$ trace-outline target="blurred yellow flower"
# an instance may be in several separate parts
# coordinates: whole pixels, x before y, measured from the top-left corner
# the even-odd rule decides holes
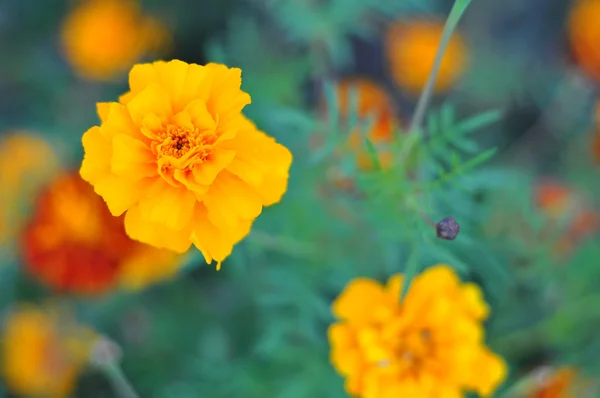
[[[578,0],[571,10],[568,22],[568,31],[573,55],[576,61],[585,72],[592,78],[596,80],[600,80],[600,49],[597,44],[600,40],[600,0]]]
[[[292,160],[290,151],[257,128],[241,111],[250,101],[250,96],[241,90],[241,70],[217,64],[203,66],[175,61],[135,65],[129,76],[130,91],[121,97],[119,102],[97,104],[102,125],[93,127],[82,136],[85,155],[80,172],[83,178],[94,186],[96,192],[103,197],[114,217],[125,213],[125,227],[129,237],[156,246],[184,253],[192,243],[201,251],[207,262],[217,260],[217,267],[231,252],[234,245],[248,234],[255,218],[262,212],[262,208],[278,202],[287,189],[288,173]]]
[[[87,363],[89,354],[96,337],[94,332],[82,326],[78,325],[64,313],[51,309],[45,309],[29,306],[22,306],[8,316],[3,337],[2,371],[6,384],[10,390],[21,395],[29,396],[55,398],[67,397],[72,392],[77,378],[81,370]]]
[[[415,96],[420,94],[426,83],[432,68],[437,50],[440,43],[444,26],[443,21],[429,20],[419,21],[400,21],[395,23],[388,29],[385,39],[385,47],[391,75],[397,85],[407,93]],[[448,90],[461,76],[466,68],[468,60],[467,46],[458,32],[455,32],[450,40],[441,63],[434,90],[438,93]]]
[[[80,4],[67,16],[63,24],[61,37],[65,56],[76,72],[82,77],[89,80],[109,80],[119,76],[130,68],[145,55],[156,51],[164,46],[169,36],[165,27],[157,20],[142,14],[137,0],[81,0]]]
[[[391,277],[386,286],[368,278],[359,278],[350,282],[342,293],[333,303],[332,310],[339,321],[330,327],[328,333],[331,346],[331,362],[338,372],[346,378],[345,388],[350,396],[375,398],[384,397],[416,397],[423,398],[462,397],[466,391],[476,392],[483,396],[490,396],[507,375],[507,367],[503,360],[487,348],[483,342],[484,333],[482,322],[487,318],[489,310],[478,287],[471,283],[462,283],[448,265],[437,265],[428,269],[414,279],[407,295],[400,306],[399,299],[403,276],[398,274]]]
[[[49,143],[37,135],[24,131],[13,131],[6,134],[0,141],[0,247],[13,245],[23,226],[25,216],[38,192],[57,173],[60,168],[57,155]]]
[[[30,221],[24,231],[21,242],[23,261],[27,271],[55,291],[83,295],[95,295],[104,293],[119,286],[128,289],[139,289],[174,276],[182,265],[183,257],[171,251],[156,248],[130,239],[125,233],[123,217],[113,217],[101,197],[96,194],[91,186],[80,177],[79,173],[64,173],[50,183],[47,189],[40,194]]]

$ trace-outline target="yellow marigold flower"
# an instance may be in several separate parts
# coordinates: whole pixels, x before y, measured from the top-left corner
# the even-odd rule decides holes
[[[385,47],[391,75],[397,85],[408,93],[414,95],[419,95],[426,83],[432,68],[437,50],[441,40],[444,25],[441,21],[431,20],[423,20],[419,21],[399,21],[392,25],[387,32],[385,39]],[[434,89],[438,93],[448,90],[459,78],[467,67],[467,47],[459,33],[455,32],[450,40],[441,63]]]
[[[503,360],[487,348],[483,342],[484,331],[481,324],[488,315],[489,310],[478,287],[471,283],[462,283],[448,265],[436,265],[415,278],[407,295],[400,306],[399,299],[403,276],[398,274],[391,277],[386,286],[368,278],[359,278],[351,281],[333,304],[332,309],[339,321],[330,327],[328,333],[331,346],[331,362],[338,372],[346,378],[345,388],[351,396],[375,398],[384,397],[459,398],[467,391],[476,392],[483,396],[490,396],[507,375],[507,368]]]
[[[278,202],[287,189],[288,172],[293,158],[290,151],[258,129],[241,112],[244,106],[250,103],[250,96],[241,90],[241,70],[211,63],[205,66],[175,61],[135,65],[129,75],[130,91],[120,98],[120,102],[97,104],[102,125],[93,127],[82,136],[85,155],[80,172],[83,178],[94,186],[96,192],[103,197],[114,217],[125,213],[125,229],[131,238],[156,246],[184,253],[192,243],[201,251],[208,263],[215,259],[219,265],[231,252],[234,245],[248,234],[253,221],[261,212],[263,207]]]
[[[568,31],[573,55],[576,61],[587,74],[592,78],[596,80],[600,80],[600,50],[597,43],[600,41],[600,0],[579,0],[571,10],[568,22]]]
[[[8,316],[3,338],[3,346],[2,367],[4,379],[9,389],[16,393],[28,396],[60,398],[69,396],[73,388],[79,373],[87,361],[92,345],[96,338],[94,332],[77,324],[60,311],[44,309],[30,306],[22,306]]]
[[[57,173],[60,168],[57,155],[50,144],[35,134],[24,131],[14,131],[6,134],[0,141],[0,246],[8,246],[14,243],[23,226],[25,216],[38,192]]]
[[[126,71],[145,55],[157,50],[165,44],[168,36],[166,29],[158,20],[143,15],[136,0],[84,0],[67,16],[62,28],[62,41],[64,53],[67,59],[81,77],[91,80],[108,80],[118,76]]]

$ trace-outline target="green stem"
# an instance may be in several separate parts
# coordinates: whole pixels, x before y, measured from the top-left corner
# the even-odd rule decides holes
[[[105,374],[109,379],[113,387],[120,397],[125,398],[140,398],[127,379],[119,365],[115,363],[102,367]]]
[[[409,132],[413,132],[420,129],[424,119],[426,110],[432,97],[433,91],[441,63],[446,49],[453,33],[456,28],[461,17],[472,0],[456,0],[446,21],[442,35],[441,41],[437,51],[433,66],[423,91],[420,96],[410,124]]]

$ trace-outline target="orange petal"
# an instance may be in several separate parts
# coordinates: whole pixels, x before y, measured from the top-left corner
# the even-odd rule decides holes
[[[205,101],[196,99],[190,102],[185,108],[185,112],[189,114],[192,122],[194,126],[202,130],[215,130],[216,124],[212,116],[207,109]]]
[[[151,222],[156,224],[163,225],[167,228],[172,230],[179,231],[187,228],[191,222],[194,208],[197,201],[194,193],[183,187],[177,188],[165,185],[160,194],[148,195],[140,201],[139,207],[143,216]]]
[[[127,211],[124,222],[126,232],[131,238],[158,248],[165,248],[180,253],[187,251],[191,244],[190,236],[191,234],[191,222],[188,227],[178,231],[170,229],[160,224],[153,223],[143,216],[138,206],[136,206]]]
[[[80,172],[83,179],[88,182],[93,183],[110,173],[110,159],[112,155],[112,148],[110,143],[101,132],[100,127],[94,126],[84,133],[82,140],[85,153]]]
[[[236,152],[231,150],[227,150],[219,148],[215,148],[215,150],[208,160],[195,166],[192,170],[194,180],[199,184],[208,186],[213,183],[218,174],[232,162],[235,156]]]
[[[164,87],[169,94],[174,112],[179,112],[184,108],[185,104],[181,102],[182,95],[184,91],[188,73],[188,64],[179,60],[173,60],[168,62],[158,62],[154,63],[154,67],[162,86]]]
[[[250,223],[241,226],[239,230],[226,232],[218,228],[209,220],[206,208],[203,206],[196,206],[193,221],[194,227],[193,229],[192,240],[194,244],[202,253],[207,263],[211,263],[213,259],[220,262],[230,255],[234,244],[248,233],[250,229]]]
[[[109,174],[96,181],[93,185],[95,192],[103,198],[113,216],[119,216],[138,202],[141,196],[142,186],[148,182],[144,181],[136,181],[117,176],[113,174]]]
[[[207,107],[212,114],[226,115],[230,113],[239,113],[247,105],[251,103],[251,96],[241,90],[241,69],[237,68],[227,68],[225,65],[211,63],[205,66],[208,70],[209,78],[212,78],[212,84],[210,87],[210,95],[207,96]]]
[[[96,103],[97,113],[101,122],[105,122],[108,117],[109,109],[110,111],[110,106],[111,102],[100,102]]]
[[[145,136],[142,135],[139,128],[133,122],[129,114],[127,107],[118,103],[110,103],[110,105],[107,117],[102,126],[103,131],[107,133],[107,138],[111,138],[118,134],[125,134],[141,140],[145,142],[147,140]]]
[[[158,83],[158,75],[155,69],[153,64],[149,63],[142,64],[138,64],[134,65],[129,74],[129,84],[132,96],[142,91],[151,84]]]
[[[118,134],[113,139],[113,147],[111,163],[111,171],[117,175],[134,180],[146,177],[153,177],[158,176],[156,160],[150,149],[142,142],[130,136],[123,134]]]
[[[226,171],[222,171],[211,185],[209,190],[204,198],[204,202],[208,211],[208,216],[211,221],[214,222],[222,228],[237,228],[241,220],[252,220],[258,216],[262,210],[261,199],[251,187],[236,176]]]
[[[152,114],[158,116],[163,122],[173,115],[168,95],[162,87],[156,84],[152,84],[136,95],[127,105],[130,114],[132,119],[137,126],[141,126],[144,119],[147,115]]]
[[[332,309],[335,316],[340,319],[354,323],[360,323],[367,322],[373,318],[373,310],[385,301],[384,291],[382,285],[375,280],[364,278],[358,278],[349,282],[339,297],[333,302]]]

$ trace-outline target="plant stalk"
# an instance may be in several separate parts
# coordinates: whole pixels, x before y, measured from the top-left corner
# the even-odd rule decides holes
[[[425,113],[433,95],[434,88],[443,57],[452,35],[457,26],[460,19],[468,6],[472,0],[456,0],[445,23],[440,44],[437,51],[432,68],[425,86],[420,96],[408,131],[413,132],[420,129],[425,117]]]

